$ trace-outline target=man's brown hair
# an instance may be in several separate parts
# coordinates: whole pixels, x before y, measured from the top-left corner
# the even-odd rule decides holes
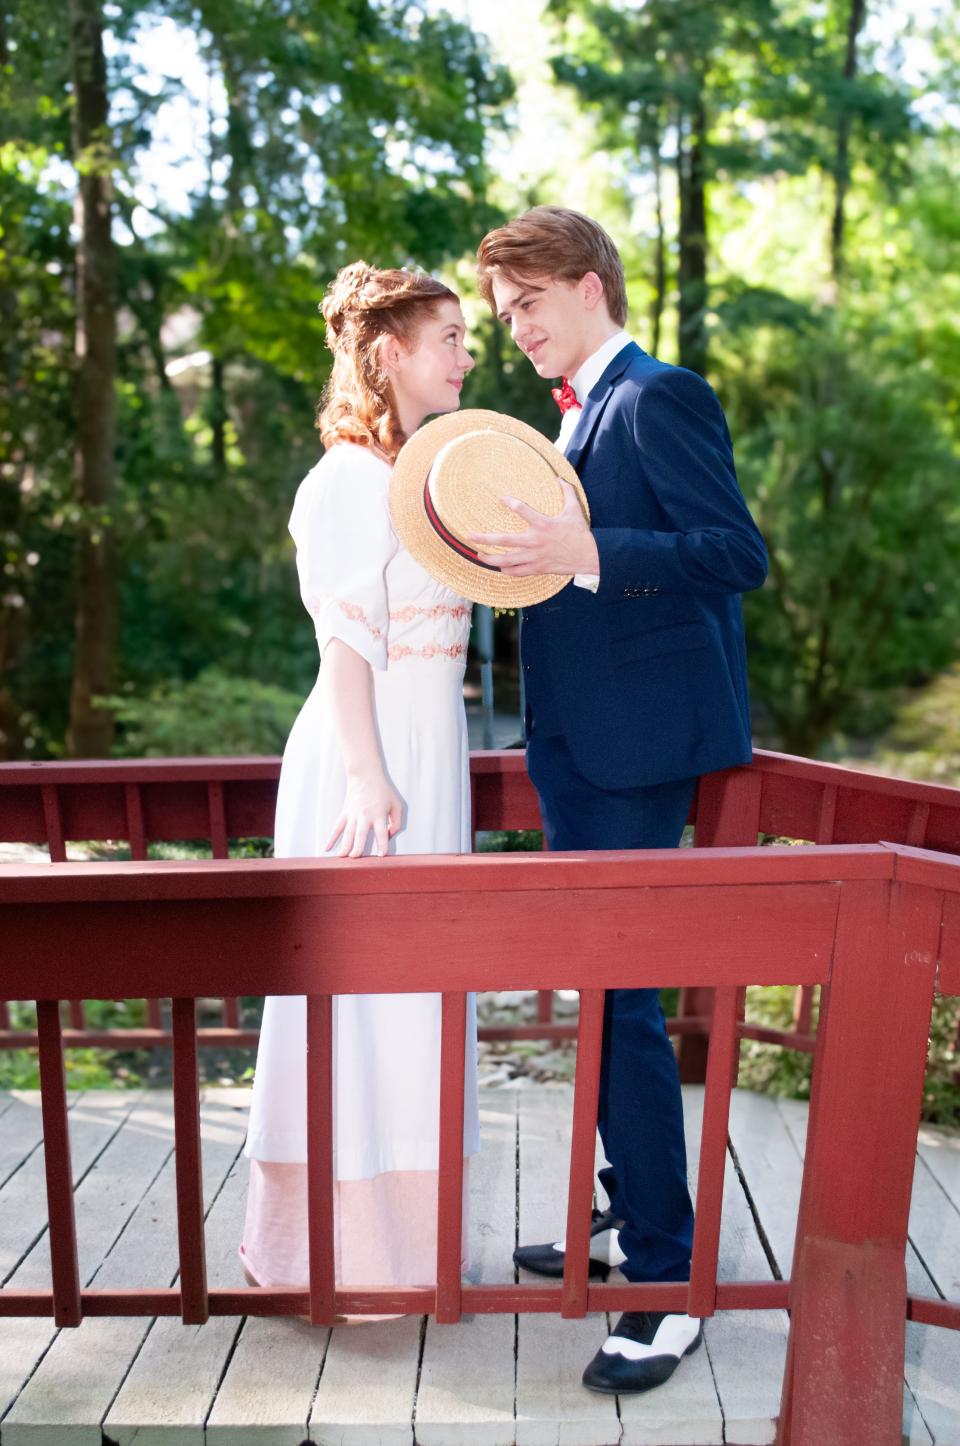
[[[614,243],[598,223],[576,211],[553,206],[537,206],[485,236],[478,249],[478,284],[481,295],[495,313],[492,285],[494,273],[516,283],[542,276],[575,283],[589,272],[594,272],[603,283],[605,300],[611,319],[621,327],[626,323],[627,305],[623,265]]]

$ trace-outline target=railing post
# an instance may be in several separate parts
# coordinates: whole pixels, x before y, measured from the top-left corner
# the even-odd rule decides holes
[[[333,1154],[334,1128],[333,1043],[333,998],[328,995],[312,995],[307,997],[307,1146],[310,1321],[311,1325],[331,1325],[336,1312],[335,1251],[335,1192]]]
[[[943,897],[933,890],[876,879],[842,884],[833,966],[818,1033],[808,1135],[790,1296],[791,1322],[777,1446],[900,1446],[902,1416],[906,1295],[905,1248]]]
[[[466,995],[459,993],[445,993],[442,998],[440,1106],[438,1159],[437,1236],[437,1277],[435,1303],[435,1317],[438,1323],[457,1323],[461,1318],[463,1207],[463,1134],[466,1033]]]
[[[205,1227],[199,1105],[199,1078],[194,998],[174,997],[172,1003],[174,1122],[175,1126],[175,1161],[181,1302],[181,1317],[184,1324],[197,1325],[205,1323],[209,1317],[206,1265]]]
[[[704,775],[698,784],[694,843],[698,847],[756,846],[758,839],[762,785],[761,770],[739,769]],[[706,1080],[709,1045],[709,1031],[702,1034],[685,1034],[680,1036],[677,1055],[681,1083],[702,1083]],[[710,1017],[713,1007],[714,989],[698,987],[681,989],[678,1013],[681,1018]],[[743,1018],[743,993],[738,1001],[738,1017]]]
[[[38,1000],[37,1005],[43,1131],[54,1312],[56,1326],[78,1326],[82,1320],[81,1289],[78,1259],[63,1049],[58,1001]]]
[[[578,1318],[586,1314],[588,1295],[590,1208],[593,1188],[604,1016],[605,991],[601,989],[580,990],[580,1004],[568,1192],[568,1202],[561,1310],[563,1318]]]

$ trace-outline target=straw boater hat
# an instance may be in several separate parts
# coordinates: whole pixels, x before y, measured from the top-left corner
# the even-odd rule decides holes
[[[498,499],[505,495],[520,500],[549,517],[559,515],[564,503],[561,479],[574,487],[587,522],[590,510],[579,477],[562,453],[529,425],[497,412],[473,409],[442,415],[414,433],[399,452],[390,482],[390,509],[394,525],[405,547],[435,579],[470,600],[494,606],[511,607],[531,605],[553,596],[571,580],[569,575],[542,574],[524,577],[513,577],[478,559],[471,533],[525,532],[527,523]],[[489,548],[489,555],[509,550]]]

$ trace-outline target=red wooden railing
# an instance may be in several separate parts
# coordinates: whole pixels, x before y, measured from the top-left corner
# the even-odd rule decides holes
[[[779,1436],[781,1446],[894,1446],[901,1436],[904,1309],[917,1321],[960,1328],[960,1304],[906,1296],[904,1253],[933,989],[960,993],[960,860],[889,844],[809,848],[720,848],[624,854],[477,856],[350,861],[240,861],[12,866],[0,872],[0,911],[6,984],[13,997],[37,999],[53,1289],[0,1289],[0,1315],[53,1315],[59,1325],[77,1325],[84,1314],[164,1314],[199,1324],[213,1314],[308,1314],[319,1325],[338,1312],[432,1312],[444,1323],[471,1313],[676,1308],[707,1317],[717,1310],[790,1308],[791,1324]],[[462,1129],[466,991],[575,988],[581,992],[564,1278],[558,1286],[461,1283]],[[200,1166],[195,998],[267,991],[308,995],[308,1143],[311,1278],[305,1289],[209,1289],[206,1282]],[[709,1041],[691,1281],[593,1286],[588,1279],[588,1235],[604,989],[674,985],[717,990]],[[338,1290],[334,1280],[331,996],[353,992],[404,992],[443,992],[437,1275],[436,1288]],[[173,998],[174,1103],[180,1262],[179,1285],[146,1290],[83,1288],[78,1270],[59,1000],[159,993]],[[717,1258],[729,1104],[736,1053],[738,992],[751,983],[821,986],[823,996],[792,1280],[717,1282]],[[490,949],[464,948],[464,940],[491,940]]]
[[[0,841],[44,844],[55,862],[66,860],[66,840],[126,840],[133,860],[146,860],[148,843],[190,839],[209,843],[214,858],[227,858],[229,839],[272,836],[279,758],[196,758],[0,765]],[[888,841],[960,853],[960,790],[870,774],[758,750],[750,767],[712,775],[702,780],[691,814],[697,847],[755,845],[760,834],[789,837],[819,844]],[[520,751],[473,753],[471,760],[474,830],[539,828],[539,811]],[[172,1031],[164,1025],[161,1000],[147,1000],[147,1026],[139,1029],[91,1029],[81,1000],[70,1001],[65,1046],[145,1047],[171,1044]],[[687,988],[682,993],[679,1016],[667,1021],[671,1033],[679,1035],[680,1071],[685,1082],[704,1080],[712,990]],[[796,992],[793,1029],[785,1030],[745,1022],[739,1000],[737,1036],[811,1052],[815,1043],[811,1023],[815,988],[801,985]],[[540,991],[536,1023],[487,1026],[480,1030],[484,1039],[575,1038],[577,1025],[552,1021],[552,992]],[[200,1045],[254,1045],[258,1031],[241,1027],[236,995],[223,999],[221,1025],[198,1030]],[[12,1028],[6,1004],[0,1001],[0,1049],[36,1044],[35,1031]]]

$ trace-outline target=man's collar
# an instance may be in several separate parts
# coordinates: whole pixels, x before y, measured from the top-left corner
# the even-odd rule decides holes
[[[581,366],[570,380],[581,406],[585,403],[587,397],[610,363],[623,348],[631,343],[632,339],[626,331],[621,329],[602,344]]]

